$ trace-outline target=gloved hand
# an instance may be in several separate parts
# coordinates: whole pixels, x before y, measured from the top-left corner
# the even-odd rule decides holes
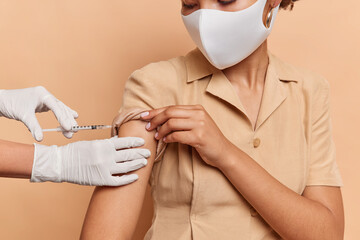
[[[64,136],[68,138],[72,138],[73,132],[70,132],[72,126],[78,125],[75,119],[79,116],[76,112],[68,107],[57,99],[42,86],[37,87],[12,90],[0,90],[0,116],[2,116],[20,121],[24,123],[37,141],[42,141],[43,137],[43,133],[35,114],[37,112],[44,112],[52,110],[60,124],[68,132],[63,132]]]
[[[68,182],[83,185],[108,186],[118,186],[128,184],[138,179],[138,175],[133,174],[118,176],[112,176],[112,174],[121,174],[136,170],[147,165],[147,159],[150,155],[149,149],[129,149],[127,148],[142,146],[144,142],[143,138],[130,137],[122,138],[115,137],[103,140],[83,141],[72,143],[61,147],[55,146],[46,146],[35,143],[35,153],[32,173],[30,182],[42,182],[46,181],[57,182]],[[119,151],[115,150],[122,149]]]

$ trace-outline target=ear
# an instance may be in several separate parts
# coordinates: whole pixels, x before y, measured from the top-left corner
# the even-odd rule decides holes
[[[281,0],[271,0],[271,7],[274,8],[278,6],[279,6],[279,4],[283,1]]]

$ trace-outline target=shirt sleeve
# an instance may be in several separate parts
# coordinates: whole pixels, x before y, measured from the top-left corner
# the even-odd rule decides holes
[[[176,104],[176,90],[172,88],[171,79],[174,79],[174,72],[171,65],[166,62],[162,62],[158,63],[154,63],[132,73],[125,85],[123,94],[121,107],[118,114],[113,121],[112,136],[118,135],[118,130],[121,125],[132,120],[140,120],[140,114],[149,110],[166,106]],[[155,162],[160,160],[165,150],[167,144],[160,140],[159,139],[155,157]]]
[[[330,88],[329,84],[326,80],[322,80],[324,84],[314,98],[312,117],[311,124],[311,143],[309,169],[309,173],[306,186],[322,185],[329,186],[343,186],[341,177],[336,160],[336,150],[332,134],[332,126],[330,102]]]

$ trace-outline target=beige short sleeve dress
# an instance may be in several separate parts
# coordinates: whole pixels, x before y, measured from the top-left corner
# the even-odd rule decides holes
[[[170,105],[188,105],[201,104],[214,120],[225,136],[234,144],[249,155],[274,177],[296,193],[301,194],[307,185],[343,186],[335,158],[335,147],[332,135],[332,125],[330,116],[329,85],[325,79],[311,72],[297,68],[283,62],[269,52],[269,64],[266,76],[262,101],[255,130],[253,129],[242,104],[231,84],[221,70],[214,68],[206,59],[199,50],[195,49],[187,55],[164,61],[150,64],[132,74],[126,83],[120,111],[114,122],[113,134],[116,134],[117,127],[128,120],[139,119],[140,112]],[[150,180],[154,202],[154,215],[151,227],[144,238],[150,240],[242,240],[279,239],[279,237],[233,186],[219,170],[204,163],[192,147],[177,143],[166,144],[159,142],[157,148],[156,159]]]

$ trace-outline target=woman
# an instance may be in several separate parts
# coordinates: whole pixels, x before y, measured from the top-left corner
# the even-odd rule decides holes
[[[185,25],[198,48],[185,56],[149,65],[133,73],[127,82],[119,115],[114,121],[119,136],[135,135],[146,139],[146,147],[157,154],[150,157],[148,166],[138,171],[140,178],[135,184],[118,189],[111,188],[97,188],[92,198],[81,234],[83,239],[131,239],[139,216],[148,178],[152,189],[154,204],[154,216],[152,225],[145,239],[314,239],[342,239],[344,228],[343,207],[340,187],[342,183],[336,163],[329,108],[329,85],[327,81],[315,74],[289,65],[268,52],[266,39],[272,27],[278,8],[292,7],[293,1],[269,0],[220,1],[216,0],[183,0],[182,12]],[[137,196],[128,200],[126,194]],[[114,211],[114,205],[119,207]]]

